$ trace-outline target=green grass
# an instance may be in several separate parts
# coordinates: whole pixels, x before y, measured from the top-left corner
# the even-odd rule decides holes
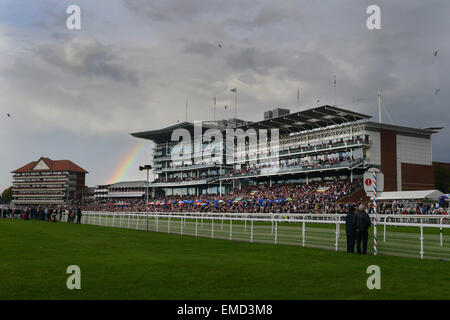
[[[34,221],[0,220],[0,299],[450,299],[450,271],[450,261],[425,260],[388,256],[360,256],[327,250],[260,243],[256,244],[215,239],[211,239],[106,227]],[[368,290],[366,286],[366,268],[373,263],[381,267],[381,290]],[[74,264],[81,267],[81,290],[67,290],[66,285],[66,267]]]

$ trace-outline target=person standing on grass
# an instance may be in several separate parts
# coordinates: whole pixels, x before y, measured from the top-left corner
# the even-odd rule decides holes
[[[76,224],[81,224],[81,220],[82,212],[80,207],[78,207],[77,212],[77,219]]]
[[[355,234],[356,232],[354,224],[355,210],[354,206],[352,204],[349,208],[348,213],[345,220],[346,222],[346,226],[347,246],[347,252],[350,253],[354,253],[355,245]]]
[[[371,220],[369,216],[366,212],[366,205],[361,204],[358,209],[359,209],[358,213],[354,217],[354,226],[356,230],[357,252],[359,254],[361,254],[361,240],[363,244],[362,254],[366,254],[367,252],[368,233],[368,229],[371,225]]]

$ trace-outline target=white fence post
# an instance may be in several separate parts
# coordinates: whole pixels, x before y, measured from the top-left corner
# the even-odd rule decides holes
[[[302,243],[304,248],[305,246],[305,235],[306,237],[305,230],[306,232],[305,223],[305,217],[303,217],[302,232]]]
[[[126,228],[130,229],[130,216],[132,215],[128,214],[128,227]]]
[[[171,218],[169,215],[168,220],[168,233],[170,233],[170,219],[171,221],[170,217]]]
[[[336,222],[336,232],[335,230],[336,235],[334,236],[336,236],[335,247],[335,251],[338,251],[338,247],[339,231],[339,224],[340,223]]]
[[[253,243],[253,218],[251,221],[251,243]]]
[[[180,231],[181,237],[183,234],[183,226],[184,222],[183,221],[183,216],[181,219],[181,227]]]
[[[421,259],[423,259],[424,250],[423,249],[423,239],[424,241],[423,232],[423,228],[421,225],[420,229],[421,235],[420,233],[421,249],[420,253]]]
[[[158,220],[158,216],[156,216],[156,231],[157,233],[159,229],[158,226],[159,228]]]
[[[214,219],[212,216],[212,222],[211,226],[212,224],[211,234],[211,238],[214,238]]]
[[[247,220],[247,216],[245,216],[245,221],[244,232],[246,232]]]
[[[275,221],[275,244],[277,244],[277,221]]]
[[[232,220],[230,216],[230,240],[232,240]]]
[[[110,226],[114,227],[115,215],[116,214],[113,214],[112,221],[112,225]]]
[[[221,226],[221,231],[223,231],[224,215],[222,215],[221,219],[222,217]]]
[[[196,238],[198,235],[198,217],[196,217],[195,233]]]

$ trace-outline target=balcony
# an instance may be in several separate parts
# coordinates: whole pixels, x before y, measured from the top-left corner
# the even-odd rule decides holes
[[[177,187],[190,186],[207,184],[215,180],[219,177],[207,177],[209,178],[195,180],[181,181],[174,181],[170,182],[166,181],[166,182],[162,181],[162,182],[151,183],[149,187]]]
[[[274,167],[251,169],[247,172],[242,174],[233,174],[222,176],[218,180],[226,180],[240,178],[267,176],[288,174],[327,171],[339,169],[351,169],[365,163],[364,162],[364,159],[356,159],[358,160],[350,161],[346,160],[338,163],[330,164],[321,164],[317,163],[292,166],[281,166],[278,168]]]
[[[257,156],[257,153],[253,151],[248,151],[249,154],[255,155],[246,159],[240,159],[229,163],[240,164],[245,163],[249,161],[264,160],[276,159],[277,157],[282,158],[293,156],[310,155],[324,153],[324,151],[331,152],[335,151],[336,152],[348,148],[357,148],[370,145],[369,143],[362,140],[357,141],[352,141],[337,143],[330,145],[324,145],[307,147],[291,149],[290,148],[286,150],[286,147],[280,147],[281,149],[278,154],[278,155],[262,157]]]
[[[221,164],[214,163],[210,163],[208,164],[202,164],[185,166],[175,167],[163,168],[162,171],[165,172],[172,172],[187,171],[200,169],[211,168],[220,167],[221,165]],[[223,166],[221,167],[226,167],[226,165],[222,165]]]

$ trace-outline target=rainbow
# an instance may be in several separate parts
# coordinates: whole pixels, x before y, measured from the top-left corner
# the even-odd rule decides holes
[[[136,161],[144,150],[146,145],[146,141],[142,141],[134,146],[124,159],[120,163],[115,170],[113,175],[109,180],[108,184],[112,184],[122,180],[127,174],[131,168],[136,167],[137,170]]]

